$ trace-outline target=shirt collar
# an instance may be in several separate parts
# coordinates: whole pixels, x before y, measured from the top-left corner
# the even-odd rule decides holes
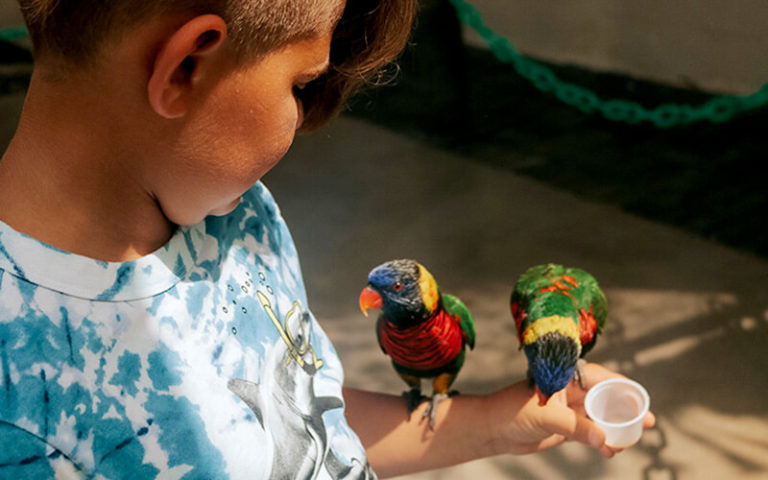
[[[153,253],[135,260],[124,262],[106,262],[67,252],[46,244],[17,231],[0,220],[0,270],[34,284],[72,296],[99,301],[125,301],[151,297],[170,289],[187,275],[197,258],[197,253],[207,241],[204,221],[192,227],[180,227],[165,245]]]

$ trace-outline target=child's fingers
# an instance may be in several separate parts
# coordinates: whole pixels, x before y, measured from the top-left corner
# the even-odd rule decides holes
[[[615,378],[626,378],[625,376],[606,368],[600,364],[592,363],[588,363],[585,368],[586,372],[587,387],[590,388],[602,381]]]
[[[656,418],[652,411],[648,411],[643,419],[643,427],[647,429],[651,428],[655,426],[656,420]]]
[[[590,420],[569,408],[555,405],[542,415],[542,421],[545,427],[550,433],[561,435],[567,439],[576,441],[592,447],[600,449],[604,446],[605,440],[605,436],[602,430]]]

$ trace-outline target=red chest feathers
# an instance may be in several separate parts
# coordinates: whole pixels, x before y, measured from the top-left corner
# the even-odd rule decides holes
[[[452,316],[443,310],[427,321],[406,329],[398,329],[392,324],[386,321],[379,322],[379,334],[380,344],[383,349],[396,363],[405,367],[417,370],[429,370],[443,366],[455,359],[458,354],[463,350],[466,340],[466,336],[460,326],[459,316]]]

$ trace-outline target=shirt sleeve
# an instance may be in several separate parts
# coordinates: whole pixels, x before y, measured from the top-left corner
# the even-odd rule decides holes
[[[37,436],[23,429],[11,424],[0,421],[0,479],[45,479],[68,480],[82,480],[86,478],[85,474],[59,450],[49,444]]]

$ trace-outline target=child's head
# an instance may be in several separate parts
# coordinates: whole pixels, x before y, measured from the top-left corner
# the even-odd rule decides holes
[[[52,135],[51,122],[59,122],[61,142],[83,139],[72,147],[85,150],[83,168],[128,185],[126,175],[132,177],[153,209],[156,204],[169,222],[184,225],[199,222],[205,215],[226,213],[236,206],[240,196],[281,158],[292,142],[297,128],[311,129],[322,124],[337,111],[354,87],[370,80],[402,50],[408,37],[417,0],[189,0],[19,0],[32,38],[36,64],[30,88],[49,89],[45,94],[30,95],[26,101],[53,99],[46,105],[24,109],[43,123],[34,131]],[[93,162],[110,170],[92,169]]]
[[[116,184],[128,189],[153,211],[158,207],[168,222],[187,226],[211,214],[225,214],[236,206],[241,195],[279,161],[291,144],[298,126],[308,130],[322,124],[337,111],[354,87],[375,78],[376,72],[396,57],[408,38],[416,0],[143,0],[20,0],[33,42],[36,63],[21,124],[36,125],[25,138],[44,135],[99,181],[92,181],[84,187],[92,190],[102,180],[107,189]]]
[[[331,64],[328,72],[302,92],[304,107],[304,128],[310,129],[320,125],[336,112],[347,96],[360,84],[371,79],[382,67],[394,59],[403,48],[409,32],[416,0],[352,0],[345,5],[344,0],[114,0],[102,2],[86,0],[18,0],[32,39],[37,64],[48,62],[57,69],[81,68],[97,61],[104,47],[123,38],[141,24],[161,15],[176,16],[183,20],[205,14],[215,14],[225,20],[229,42],[243,62],[253,61],[262,55],[284,45],[312,37],[327,31],[337,22],[331,48]]]

